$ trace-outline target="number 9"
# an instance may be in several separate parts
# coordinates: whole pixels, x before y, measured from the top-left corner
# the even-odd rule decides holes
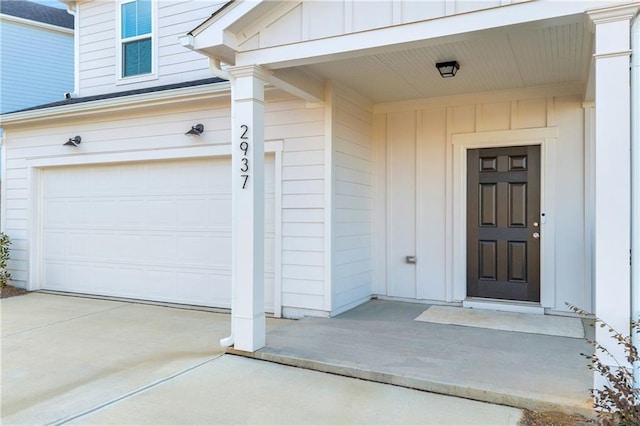
[[[244,155],[247,155],[248,149],[248,143],[246,141],[242,141],[240,144],[240,148],[244,153]]]

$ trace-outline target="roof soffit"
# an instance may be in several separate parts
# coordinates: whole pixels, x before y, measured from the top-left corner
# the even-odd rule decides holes
[[[388,26],[361,31],[354,31],[329,37],[303,39],[299,41],[290,40],[271,46],[262,46],[253,41],[252,37],[292,14],[304,1],[239,0],[232,2],[191,32],[193,43],[189,47],[209,57],[214,57],[232,65],[262,65],[274,69],[317,63],[399,49],[408,49],[424,43],[438,43],[438,39],[457,37],[467,38],[475,32],[531,22],[539,22],[583,13],[588,9],[612,4],[612,0],[593,0],[569,2],[545,1],[526,1],[513,4],[407,23]]]
[[[298,15],[305,1],[277,2],[267,0],[231,2],[228,9],[206,21],[192,33],[196,40],[193,50],[235,66],[259,65],[268,69],[275,80],[270,83],[306,100],[321,99],[322,81],[333,80],[364,93],[378,103],[451,94],[483,92],[513,88],[536,87],[570,82],[583,85],[588,75],[587,68],[592,47],[588,32],[582,28],[588,10],[618,3],[614,0],[590,0],[559,2],[551,0],[527,1],[510,5],[391,25],[316,38],[303,29],[301,41],[282,40],[274,36],[275,44],[263,43],[261,31],[267,30],[271,34],[292,21],[285,20]],[[455,57],[464,62],[465,73],[454,81],[441,82],[433,63]],[[434,74],[433,81],[424,78],[424,70]],[[300,19],[308,19],[310,11],[306,11]],[[494,56],[478,54],[487,50]],[[218,46],[209,42],[217,38]]]
[[[487,30],[498,31],[519,25],[538,26],[554,25],[563,20],[572,20],[577,15],[583,15],[588,9],[610,5],[612,0],[595,0],[564,2],[542,0],[517,3],[510,5],[445,16],[440,18],[378,28],[366,31],[353,32],[319,39],[311,39],[269,47],[263,47],[238,51],[236,58],[236,65],[258,64],[276,69],[321,63],[355,57],[415,48],[417,47],[473,38]]]

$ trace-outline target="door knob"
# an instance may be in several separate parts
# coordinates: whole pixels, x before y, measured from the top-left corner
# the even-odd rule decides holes
[[[537,222],[535,222],[534,221],[533,226],[537,228],[538,226],[539,228],[539,223]]]
[[[532,236],[533,236],[534,239],[539,239],[540,237],[540,233],[536,232],[534,232]]]

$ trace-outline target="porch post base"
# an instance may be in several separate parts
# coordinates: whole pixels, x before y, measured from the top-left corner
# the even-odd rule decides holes
[[[254,352],[264,347],[266,343],[265,334],[266,336],[266,318],[264,314],[256,315],[248,318],[236,316],[234,318],[235,339],[234,348],[235,349],[247,352]]]

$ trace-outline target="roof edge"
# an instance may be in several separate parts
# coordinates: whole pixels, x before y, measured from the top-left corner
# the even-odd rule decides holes
[[[200,29],[200,27],[206,26],[209,22],[211,20],[220,14],[232,4],[236,2],[236,0],[230,0],[214,12],[211,15],[211,16],[197,26],[187,33],[187,35],[194,35],[193,33],[198,30]]]
[[[16,23],[44,29],[72,35],[74,34],[74,29],[68,27],[51,24],[43,22],[20,17],[3,13],[0,13],[0,20],[4,20]]]
[[[156,105],[216,97],[225,96],[230,93],[230,82],[216,78],[203,84],[184,86],[161,90],[142,92],[123,96],[78,98],[69,100],[74,102],[65,101],[44,105],[40,107],[17,111],[0,115],[0,123],[4,126],[15,125],[34,121],[49,120],[67,116],[82,116],[111,111],[120,111],[152,105]]]

